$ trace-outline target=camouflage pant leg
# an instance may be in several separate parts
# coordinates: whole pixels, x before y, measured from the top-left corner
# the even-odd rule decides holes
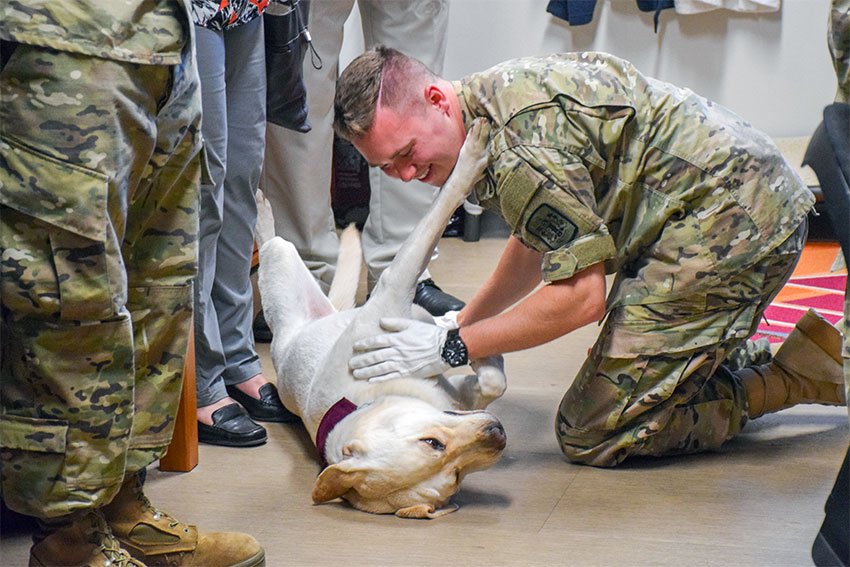
[[[840,102],[850,103],[850,0],[832,0],[829,18],[827,39],[829,48],[836,74],[838,85],[835,101]]]
[[[172,67],[134,65],[19,45],[0,74],[0,291],[3,318],[0,393],[0,467],[3,496],[10,508],[35,516],[52,517],[109,502],[127,470],[143,467],[161,452],[170,439],[179,394],[192,303],[191,284],[195,269],[200,102],[196,75],[188,48],[184,64]]]
[[[844,399],[847,400],[847,410],[850,414],[850,273],[847,276],[847,283],[844,289],[844,337],[843,348],[841,355],[844,360]]]
[[[768,256],[747,270],[726,278],[728,286],[721,290],[711,290],[699,305],[715,307],[710,311],[672,312],[679,306],[653,305],[643,312],[658,315],[659,337],[668,341],[668,352],[659,351],[628,358],[605,356],[615,318],[609,316],[597,341],[574,382],[563,398],[556,419],[556,432],[563,452],[573,462],[602,466],[615,466],[631,455],[657,456],[698,452],[716,448],[738,433],[746,422],[747,402],[744,389],[737,377],[720,365],[728,353],[743,341],[740,328],[747,337],[756,331],[761,315],[790,276],[802,249],[807,227],[805,222],[793,235]],[[717,339],[693,349],[675,351],[676,346],[690,344],[701,333],[710,330]]]

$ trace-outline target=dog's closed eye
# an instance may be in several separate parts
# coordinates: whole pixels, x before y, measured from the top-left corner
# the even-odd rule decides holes
[[[431,446],[434,450],[441,451],[445,450],[445,445],[440,441],[434,438],[424,438],[419,440]]]

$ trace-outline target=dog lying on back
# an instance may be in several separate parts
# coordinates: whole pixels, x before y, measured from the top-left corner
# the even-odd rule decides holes
[[[271,351],[281,397],[287,408],[299,415],[318,449],[323,467],[312,494],[315,504],[342,498],[360,510],[416,518],[433,518],[458,509],[448,502],[466,474],[493,466],[505,446],[505,432],[497,417],[482,409],[505,392],[506,383],[501,356],[472,362],[475,375],[436,376],[428,379],[402,378],[380,382],[354,379],[348,364],[356,340],[381,333],[379,320],[384,317],[414,317],[412,302],[418,277],[424,269],[453,211],[459,206],[486,165],[489,125],[480,121],[470,130],[455,169],[428,211],[376,285],[369,299],[362,307],[338,310],[320,289],[291,243],[274,236],[269,207],[261,206],[257,237],[260,242],[259,286],[265,317],[273,332]],[[361,262],[358,234],[351,228],[343,233],[336,277],[329,296],[338,304],[353,306]]]

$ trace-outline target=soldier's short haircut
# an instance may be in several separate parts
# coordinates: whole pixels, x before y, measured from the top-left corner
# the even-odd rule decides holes
[[[366,134],[373,124],[378,103],[384,106],[398,111],[414,103],[419,102],[422,95],[419,89],[425,82],[437,79],[436,75],[421,62],[394,49],[379,45],[357,57],[343,72],[337,81],[334,102],[334,129],[339,136],[347,140],[356,139]]]

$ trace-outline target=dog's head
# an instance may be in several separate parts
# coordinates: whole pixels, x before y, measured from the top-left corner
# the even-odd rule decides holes
[[[458,507],[448,505],[449,498],[458,491],[462,478],[471,472],[487,469],[498,460],[505,445],[504,429],[496,417],[485,411],[442,411],[419,399],[401,396],[387,396],[359,410],[341,422],[329,436],[326,454],[331,465],[324,469],[318,478],[312,494],[315,504],[341,497],[358,509],[374,513],[393,513],[401,517],[432,518],[454,511]]]

